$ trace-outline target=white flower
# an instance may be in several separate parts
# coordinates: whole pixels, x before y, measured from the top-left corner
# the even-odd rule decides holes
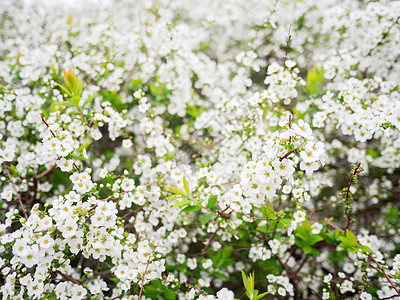
[[[38,244],[39,244],[41,248],[45,248],[46,249],[52,247],[54,244],[54,239],[49,236],[51,235],[47,234],[38,239]]]
[[[330,293],[325,291],[324,290],[322,297],[323,300],[328,300],[330,297]]]
[[[332,279],[333,278],[332,274],[328,274],[326,275],[325,275],[323,280],[325,284],[326,283],[329,283]]]
[[[135,181],[132,179],[124,179],[121,184],[121,188],[125,191],[132,191],[134,189],[135,185]]]
[[[197,260],[194,258],[189,258],[188,261],[187,266],[190,268],[188,269],[194,270],[197,266]]]
[[[293,68],[296,64],[294,61],[290,60],[286,60],[285,63],[286,67],[291,68]]]
[[[299,210],[295,212],[293,216],[295,220],[295,221],[299,223],[304,221],[305,219],[306,213],[303,211]]]
[[[226,288],[222,288],[221,290],[217,292],[217,295],[218,299],[223,300],[234,300],[234,293]]]
[[[361,293],[360,298],[362,300],[372,300],[372,296],[368,293],[364,291],[364,292]]]
[[[286,289],[282,287],[279,287],[278,290],[278,294],[281,296],[286,296]]]
[[[321,231],[323,227],[322,224],[321,224],[317,222],[316,222],[312,224],[311,227],[312,231],[310,232],[313,234],[319,234]]]
[[[307,175],[310,175],[315,171],[319,169],[319,165],[318,163],[314,161],[315,162],[308,163],[303,160],[303,161],[300,162],[300,169],[306,172]]]
[[[57,164],[63,172],[68,172],[72,170],[73,168],[73,160],[68,160],[63,157],[63,158],[60,159]]]
[[[292,124],[292,129],[291,131],[298,135],[311,140],[313,139],[312,135],[312,131],[310,125],[302,120],[300,119],[297,124],[295,123]]]
[[[122,141],[122,146],[125,148],[129,148],[133,145],[131,140],[130,139],[126,139]]]
[[[107,168],[104,168],[100,171],[99,176],[100,178],[104,178],[108,175],[108,171]]]
[[[203,263],[203,265],[202,263],[203,268],[207,269],[211,267],[212,265],[212,260],[210,259],[206,259]]]

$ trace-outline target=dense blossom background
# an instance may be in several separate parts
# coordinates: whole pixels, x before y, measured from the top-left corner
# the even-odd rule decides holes
[[[321,299],[394,299],[400,297],[400,229],[399,225],[400,175],[400,1],[242,0],[117,0],[108,1],[1,1],[0,12],[0,294],[5,299]]]

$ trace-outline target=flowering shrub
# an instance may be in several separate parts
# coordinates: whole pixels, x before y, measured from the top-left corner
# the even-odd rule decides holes
[[[0,9],[0,161],[1,167],[0,198],[0,293],[4,299],[159,299],[387,299],[400,297],[399,179],[400,155],[400,1],[273,1],[207,0],[137,1],[119,0],[111,3],[86,1],[80,4],[2,2]]]

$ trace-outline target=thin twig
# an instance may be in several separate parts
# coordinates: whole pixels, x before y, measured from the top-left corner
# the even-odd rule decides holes
[[[326,220],[325,223],[326,224],[332,228],[341,232],[344,233],[345,231],[332,223],[331,222],[330,220]]]
[[[400,16],[398,16],[396,20],[388,27],[387,31],[382,34],[382,37],[379,42],[377,42],[375,46],[369,50],[369,51],[366,56],[370,56],[375,49],[384,41],[389,34],[390,30],[397,24],[400,19]]]
[[[393,282],[384,270],[377,260],[370,254],[369,253],[369,258],[373,260],[374,262],[384,275],[389,283],[390,283],[395,290],[400,297],[400,293],[399,291],[396,287]]]
[[[141,299],[142,292],[144,288],[144,282],[146,273],[147,273],[150,262],[150,260],[152,256],[152,254],[156,251],[154,250],[158,247],[156,246],[155,246],[150,256],[149,255],[149,260],[147,262],[146,268],[141,281],[141,286],[139,294],[138,300],[142,300]]]
[[[25,209],[20,196],[13,180],[11,176],[10,172],[8,168],[4,163],[3,166],[5,169],[8,176],[10,180],[14,190],[18,199],[24,215],[26,220],[28,220],[28,217]]]
[[[291,24],[290,24],[288,33],[288,37],[286,41],[286,50],[284,60],[285,61],[288,59],[287,54],[288,56],[289,46],[291,38],[292,37],[290,31],[291,33]]]
[[[45,120],[43,116],[41,116],[41,118],[44,123],[50,131],[54,138],[56,138],[56,136],[54,132],[49,128],[50,126],[49,125]]]
[[[365,286],[368,278],[369,279],[369,277],[368,276],[366,271],[366,277],[367,279],[364,280],[362,288],[359,295],[358,296],[356,300],[359,300],[361,298],[361,294],[365,291]],[[369,268],[370,260],[371,262],[371,257],[369,257],[367,262],[366,265],[367,270]]]
[[[80,282],[65,274],[58,270],[55,272],[62,276],[65,280],[75,283],[75,284],[83,286],[84,285]]]
[[[350,188],[359,169],[361,165],[361,162],[360,162],[355,169],[351,177],[349,184],[348,184],[345,198],[345,202],[346,204],[348,203],[348,199],[350,194]],[[346,213],[347,220],[347,224],[345,229],[347,230],[349,228],[351,221],[351,217],[349,212]]]
[[[296,152],[297,150],[297,148],[298,147],[294,148],[288,152],[283,156],[280,158],[279,159],[280,162],[284,161],[282,160],[284,159],[291,155],[291,154]]]
[[[198,292],[204,294],[206,296],[208,296],[208,294],[204,291],[200,289],[200,288],[190,284],[186,282],[179,282],[179,284],[184,285],[188,286],[187,287],[196,289]],[[171,281],[163,279],[159,278],[161,279],[156,279],[154,280],[159,280],[165,283],[172,283],[176,284],[176,282],[175,281]]]
[[[35,179],[39,179],[45,176],[49,173],[55,168],[56,164],[55,164],[48,169],[41,173],[34,176],[32,177]]]

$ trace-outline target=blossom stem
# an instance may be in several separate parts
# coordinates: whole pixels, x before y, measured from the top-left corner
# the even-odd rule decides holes
[[[389,283],[390,283],[399,296],[400,296],[400,292],[399,291],[396,287],[393,282],[384,270],[377,260],[376,260],[370,253],[369,258],[373,260],[374,262],[384,275]]]
[[[141,300],[141,296],[144,288],[144,282],[146,273],[147,273],[150,262],[151,257],[157,247],[158,246],[155,246],[150,256],[148,261],[147,262],[146,268],[143,275],[141,282],[141,286],[139,294],[138,300]]]
[[[28,220],[28,217],[25,209],[23,204],[19,193],[11,176],[10,172],[8,168],[4,163],[3,166],[5,169],[8,176],[10,180],[14,190],[18,199],[24,215],[26,220]]]
[[[345,199],[345,201],[346,205],[348,203],[348,199],[350,194],[350,188],[359,169],[361,165],[361,162],[360,162],[355,169],[351,177],[349,184],[348,183]],[[347,230],[349,227],[351,222],[351,218],[350,213],[348,210],[346,214],[347,220],[347,224],[345,229]]]

